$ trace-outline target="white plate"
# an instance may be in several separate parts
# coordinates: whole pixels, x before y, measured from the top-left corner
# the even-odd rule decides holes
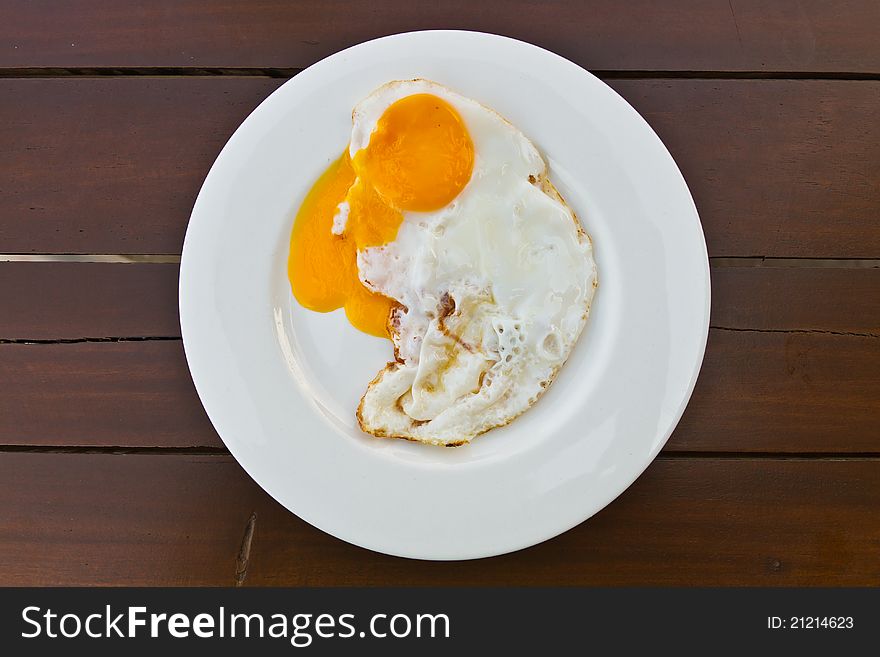
[[[180,278],[180,312],[185,351],[198,393],[214,426],[238,462],[275,499],[309,523],[345,541],[390,554],[427,559],[466,559],[509,552],[546,540],[589,518],[627,488],[659,452],[680,417],[693,388],[703,356],[708,330],[710,288],[707,253],[699,219],[687,186],[669,153],[645,121],[609,87],[571,62],[535,46],[493,35],[452,30],[401,34],[358,45],[319,62],[280,87],[245,120],[219,155],[198,196],[186,235]],[[415,77],[431,78],[499,111],[534,141],[550,163],[551,177],[593,237],[600,283],[586,331],[554,384],[533,409],[507,427],[496,429],[462,448],[446,449],[368,437],[358,431],[353,411],[367,383],[392,355],[391,343],[356,332],[338,311],[324,315],[302,310],[291,296],[286,274],[289,234],[295,212],[315,178],[346,147],[353,104],[386,81]]]

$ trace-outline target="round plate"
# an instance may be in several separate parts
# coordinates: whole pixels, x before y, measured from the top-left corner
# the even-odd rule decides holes
[[[484,557],[520,549],[555,536],[590,517],[624,491],[657,455],[680,417],[692,391],[703,356],[708,330],[710,284],[707,253],[699,219],[688,188],[668,151],[644,120],[608,86],[571,62],[536,46],[494,35],[454,30],[399,34],[355,46],[319,62],[281,86],[245,120],[220,153],[198,196],[186,235],[180,277],[180,317],[186,355],[198,393],[215,428],[239,463],[270,495],[307,522],[347,542],[394,555],[445,560]],[[320,314],[301,309],[292,297],[285,272],[290,230],[296,210],[315,179],[347,145],[352,107],[381,83],[416,77],[435,80],[498,111],[529,136],[549,161],[551,178],[594,239],[599,285],[588,326],[557,380],[531,410],[508,426],[480,436],[470,445],[452,450],[366,436],[356,426],[355,407],[367,384],[393,355],[390,342],[358,333],[340,313]]]

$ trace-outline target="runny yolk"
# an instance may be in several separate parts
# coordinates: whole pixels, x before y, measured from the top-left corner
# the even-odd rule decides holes
[[[369,181],[376,191],[388,204],[405,211],[431,211],[439,209],[451,202],[465,186],[470,178],[473,166],[473,144],[461,118],[454,108],[437,96],[423,93],[407,96],[390,105],[380,119],[367,147],[356,154],[354,164],[359,176]]]
[[[380,337],[389,337],[387,324],[394,301],[365,287],[358,278],[357,250],[389,243],[395,239],[405,211],[426,212],[442,208],[458,195],[470,179],[474,158],[473,144],[461,118],[454,108],[439,97],[429,94],[414,94],[400,99],[388,107],[380,118],[367,147],[357,152],[352,163],[348,149],[318,178],[304,200],[294,221],[288,263],[288,274],[293,294],[300,304],[311,310],[327,312],[343,307],[350,323],[359,330]],[[348,203],[349,213],[342,235],[332,233],[334,218],[342,202]]]

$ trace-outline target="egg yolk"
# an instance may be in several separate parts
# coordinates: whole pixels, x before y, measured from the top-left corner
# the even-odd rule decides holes
[[[439,97],[429,94],[415,94],[400,99],[388,107],[380,118],[367,146],[350,159],[348,149],[318,178],[302,203],[293,225],[288,263],[288,276],[294,296],[300,304],[311,310],[327,312],[343,307],[350,323],[359,330],[380,337],[390,337],[387,324],[394,301],[365,287],[358,278],[357,250],[390,243],[395,239],[405,211],[425,212],[442,208],[458,195],[470,179],[474,160],[473,144],[461,118],[454,108]],[[348,203],[348,215],[342,235],[332,233],[334,219],[342,202]]]
[[[473,166],[473,144],[461,118],[454,108],[437,96],[422,93],[405,97],[394,103],[384,112],[371,136],[368,147],[357,153],[354,164],[359,176],[369,181],[380,196],[390,205],[405,211],[433,211],[441,208],[453,200],[470,179]]]

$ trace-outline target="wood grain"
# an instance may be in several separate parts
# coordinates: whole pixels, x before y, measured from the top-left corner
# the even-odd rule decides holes
[[[880,529],[874,519],[880,499],[880,461],[852,461],[658,459],[625,494],[593,518],[552,541],[511,555],[469,562],[431,563],[388,557],[351,546],[318,531],[292,515],[262,492],[228,456],[37,454],[0,454],[0,483],[6,511],[0,517],[0,585],[86,584],[139,585],[230,585],[240,576],[246,585],[760,585],[867,585],[880,583]],[[237,564],[240,543],[252,514],[257,513],[248,563]]]
[[[880,355],[876,338],[822,333],[770,333],[758,331],[729,331],[712,329],[705,360],[692,400],[665,450],[669,451],[864,453],[880,451],[880,437],[875,429],[880,412]],[[0,344],[0,445],[162,447],[222,446],[208,421],[193,388],[179,341],[54,344]]]
[[[186,365],[181,342],[175,341],[55,344],[0,344],[0,443],[18,445],[75,445],[121,447],[163,447],[222,446],[199,401]]]
[[[177,289],[178,264],[123,264],[44,262],[0,262],[0,340],[38,340],[122,337],[179,337]],[[880,335],[880,268],[817,268],[777,266],[737,267],[712,267],[712,326],[739,329],[780,330],[807,330]]]
[[[712,287],[712,326],[741,329],[820,331],[865,334],[880,337],[880,267],[865,268],[831,267],[814,268],[761,266],[763,267],[713,267],[711,271]]]
[[[281,83],[277,80],[254,78],[115,78],[0,80],[0,140],[7,149],[0,168],[0,243],[6,253],[179,253],[192,204],[216,154],[246,114]],[[711,256],[879,257],[880,248],[880,129],[875,110],[880,103],[880,83],[849,81],[705,80],[615,80],[611,84],[641,112],[660,134],[684,173],[700,212]]]
[[[650,123],[673,155],[689,186],[701,216],[710,256],[872,257],[880,252],[880,130],[876,109],[880,104],[880,83],[852,81],[620,81],[611,83]]]
[[[242,2],[197,0],[142,2],[134,0],[87,0],[75,3],[6,0],[0,24],[0,43],[4,43],[0,67],[304,67],[346,46],[391,33],[422,29],[455,28],[494,32],[530,41],[555,51],[588,68],[614,70],[879,72],[880,46],[876,38],[880,9],[873,0],[853,0],[831,3],[820,0],[781,0],[771,3],[754,0],[681,0],[671,3],[637,0],[627,3],[624,11],[616,0],[486,1],[451,0],[440,3],[407,2],[403,0],[372,2],[318,0]]]
[[[177,308],[178,264],[126,264],[39,262],[0,262],[0,339],[31,340],[124,337],[180,337]]]
[[[713,269],[713,327],[704,364],[692,401],[666,449],[672,451],[839,452],[846,453],[880,451],[875,419],[880,416],[880,303],[880,269],[722,267]],[[222,447],[193,390],[180,343],[130,341],[63,344],[0,344],[0,443],[18,445],[157,447]],[[0,340],[50,339],[61,340],[177,336],[176,265],[139,264],[25,263],[0,263],[0,305],[10,311],[0,315]]]
[[[267,79],[226,80],[182,78],[110,79],[0,80],[0,140],[8,154],[0,162],[0,242],[5,253],[179,253],[188,219],[200,185],[221,148],[239,124],[282,81]]]
[[[705,360],[694,393],[680,422],[665,449],[669,451],[785,452],[847,453],[880,452],[880,436],[876,429],[880,411],[880,351],[877,337],[845,336],[821,333],[778,333],[727,331],[712,329],[710,333]]]

